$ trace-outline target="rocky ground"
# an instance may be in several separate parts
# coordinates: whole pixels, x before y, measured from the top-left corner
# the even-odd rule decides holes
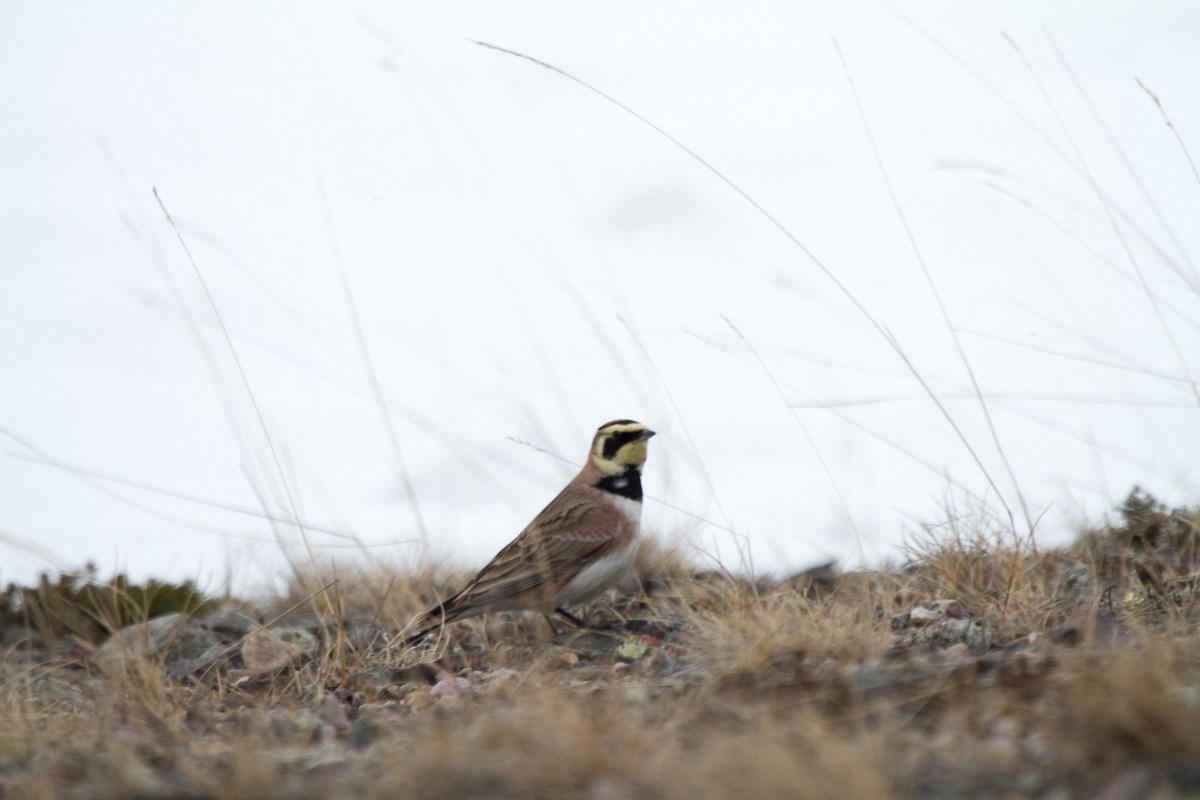
[[[298,577],[291,597],[256,603],[211,600],[107,632],[96,608],[72,621],[65,612],[82,601],[9,588],[3,618],[0,708],[0,798],[212,798],[575,797],[600,799],[698,797],[1187,797],[1200,795],[1200,651],[1195,509],[1171,511],[1135,492],[1111,525],[1083,533],[1073,548],[1044,552],[986,523],[930,529],[894,569],[844,573],[831,564],[779,580],[751,580],[718,570],[698,571],[670,553],[650,553],[622,591],[587,610],[595,629],[569,631],[529,614],[499,614],[450,626],[441,639],[406,648],[399,634],[415,613],[460,578],[420,572]]]

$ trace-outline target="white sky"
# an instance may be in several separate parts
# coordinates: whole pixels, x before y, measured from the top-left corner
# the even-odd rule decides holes
[[[104,571],[262,585],[284,573],[284,555],[304,558],[298,532],[231,508],[303,517],[314,551],[391,561],[430,555],[481,565],[551,498],[574,468],[513,438],[579,463],[598,424],[628,416],[656,428],[645,480],[651,531],[690,534],[700,551],[735,567],[747,541],[757,568],[778,573],[825,559],[891,558],[917,520],[943,520],[947,495],[976,496],[1026,530],[1020,497],[1048,543],[1107,511],[1138,483],[1172,503],[1197,502],[1200,356],[1200,180],[1139,80],[1158,95],[1183,143],[1200,158],[1200,6],[1193,3],[903,3],[904,19],[880,3],[251,3],[247,4],[37,3],[10,8],[0,38],[0,582],[94,559]],[[651,128],[569,78],[467,40],[489,41],[554,64],[641,114],[693,150],[786,226],[827,272],[729,186]],[[872,151],[834,41],[843,54],[896,197],[990,411],[1010,471],[997,451],[956,348]],[[940,413],[899,356],[831,276],[889,333],[947,410]],[[76,467],[215,502],[218,508],[73,471]],[[198,267],[203,286],[150,191],[157,187]],[[374,372],[401,458],[373,393]],[[373,369],[365,367],[353,320],[358,320]],[[233,341],[227,346],[205,287]],[[401,476],[408,474],[423,530]]]

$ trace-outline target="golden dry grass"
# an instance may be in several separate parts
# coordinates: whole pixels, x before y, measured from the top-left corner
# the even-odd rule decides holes
[[[618,632],[557,632],[532,615],[495,615],[450,626],[438,642],[414,648],[400,644],[407,621],[463,577],[423,568],[402,573],[332,568],[298,579],[289,595],[253,609],[268,625],[253,653],[244,637],[223,644],[209,661],[134,654],[102,669],[94,647],[52,631],[9,625],[0,675],[0,798],[223,798],[566,797],[570,798],[825,797],[1186,797],[1200,791],[1200,643],[1192,577],[1196,514],[1185,510],[1139,515],[1134,507],[1121,524],[1087,532],[1072,549],[1040,552],[987,522],[940,527],[910,543],[903,567],[838,575],[831,567],[781,580],[753,579],[690,567],[677,547],[647,551],[635,581],[589,610],[592,621],[610,621]],[[271,647],[286,657],[263,667]],[[288,625],[309,637],[287,640]]]

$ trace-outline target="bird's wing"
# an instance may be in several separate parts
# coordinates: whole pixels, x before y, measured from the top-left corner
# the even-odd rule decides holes
[[[492,603],[543,587],[551,595],[577,573],[581,567],[616,544],[619,524],[613,513],[586,499],[566,499],[560,496],[542,511],[517,538],[507,546],[457,595],[446,603],[445,612]]]

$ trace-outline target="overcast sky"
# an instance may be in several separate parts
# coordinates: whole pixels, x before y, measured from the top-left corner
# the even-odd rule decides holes
[[[266,585],[308,552],[394,562],[430,557],[481,566],[548,501],[582,461],[595,428],[611,418],[636,418],[657,430],[646,471],[647,525],[655,535],[688,535],[700,560],[781,573],[821,561],[893,558],[919,524],[990,509],[998,523],[1060,542],[1083,520],[1098,521],[1138,483],[1170,503],[1197,503],[1200,377],[1200,184],[1187,153],[1200,158],[1200,7],[1194,3],[899,3],[838,3],[30,3],[8,9],[0,44],[0,581],[29,580],[39,570],[97,562],[102,571]],[[554,65],[570,77],[472,42],[485,41]]]

